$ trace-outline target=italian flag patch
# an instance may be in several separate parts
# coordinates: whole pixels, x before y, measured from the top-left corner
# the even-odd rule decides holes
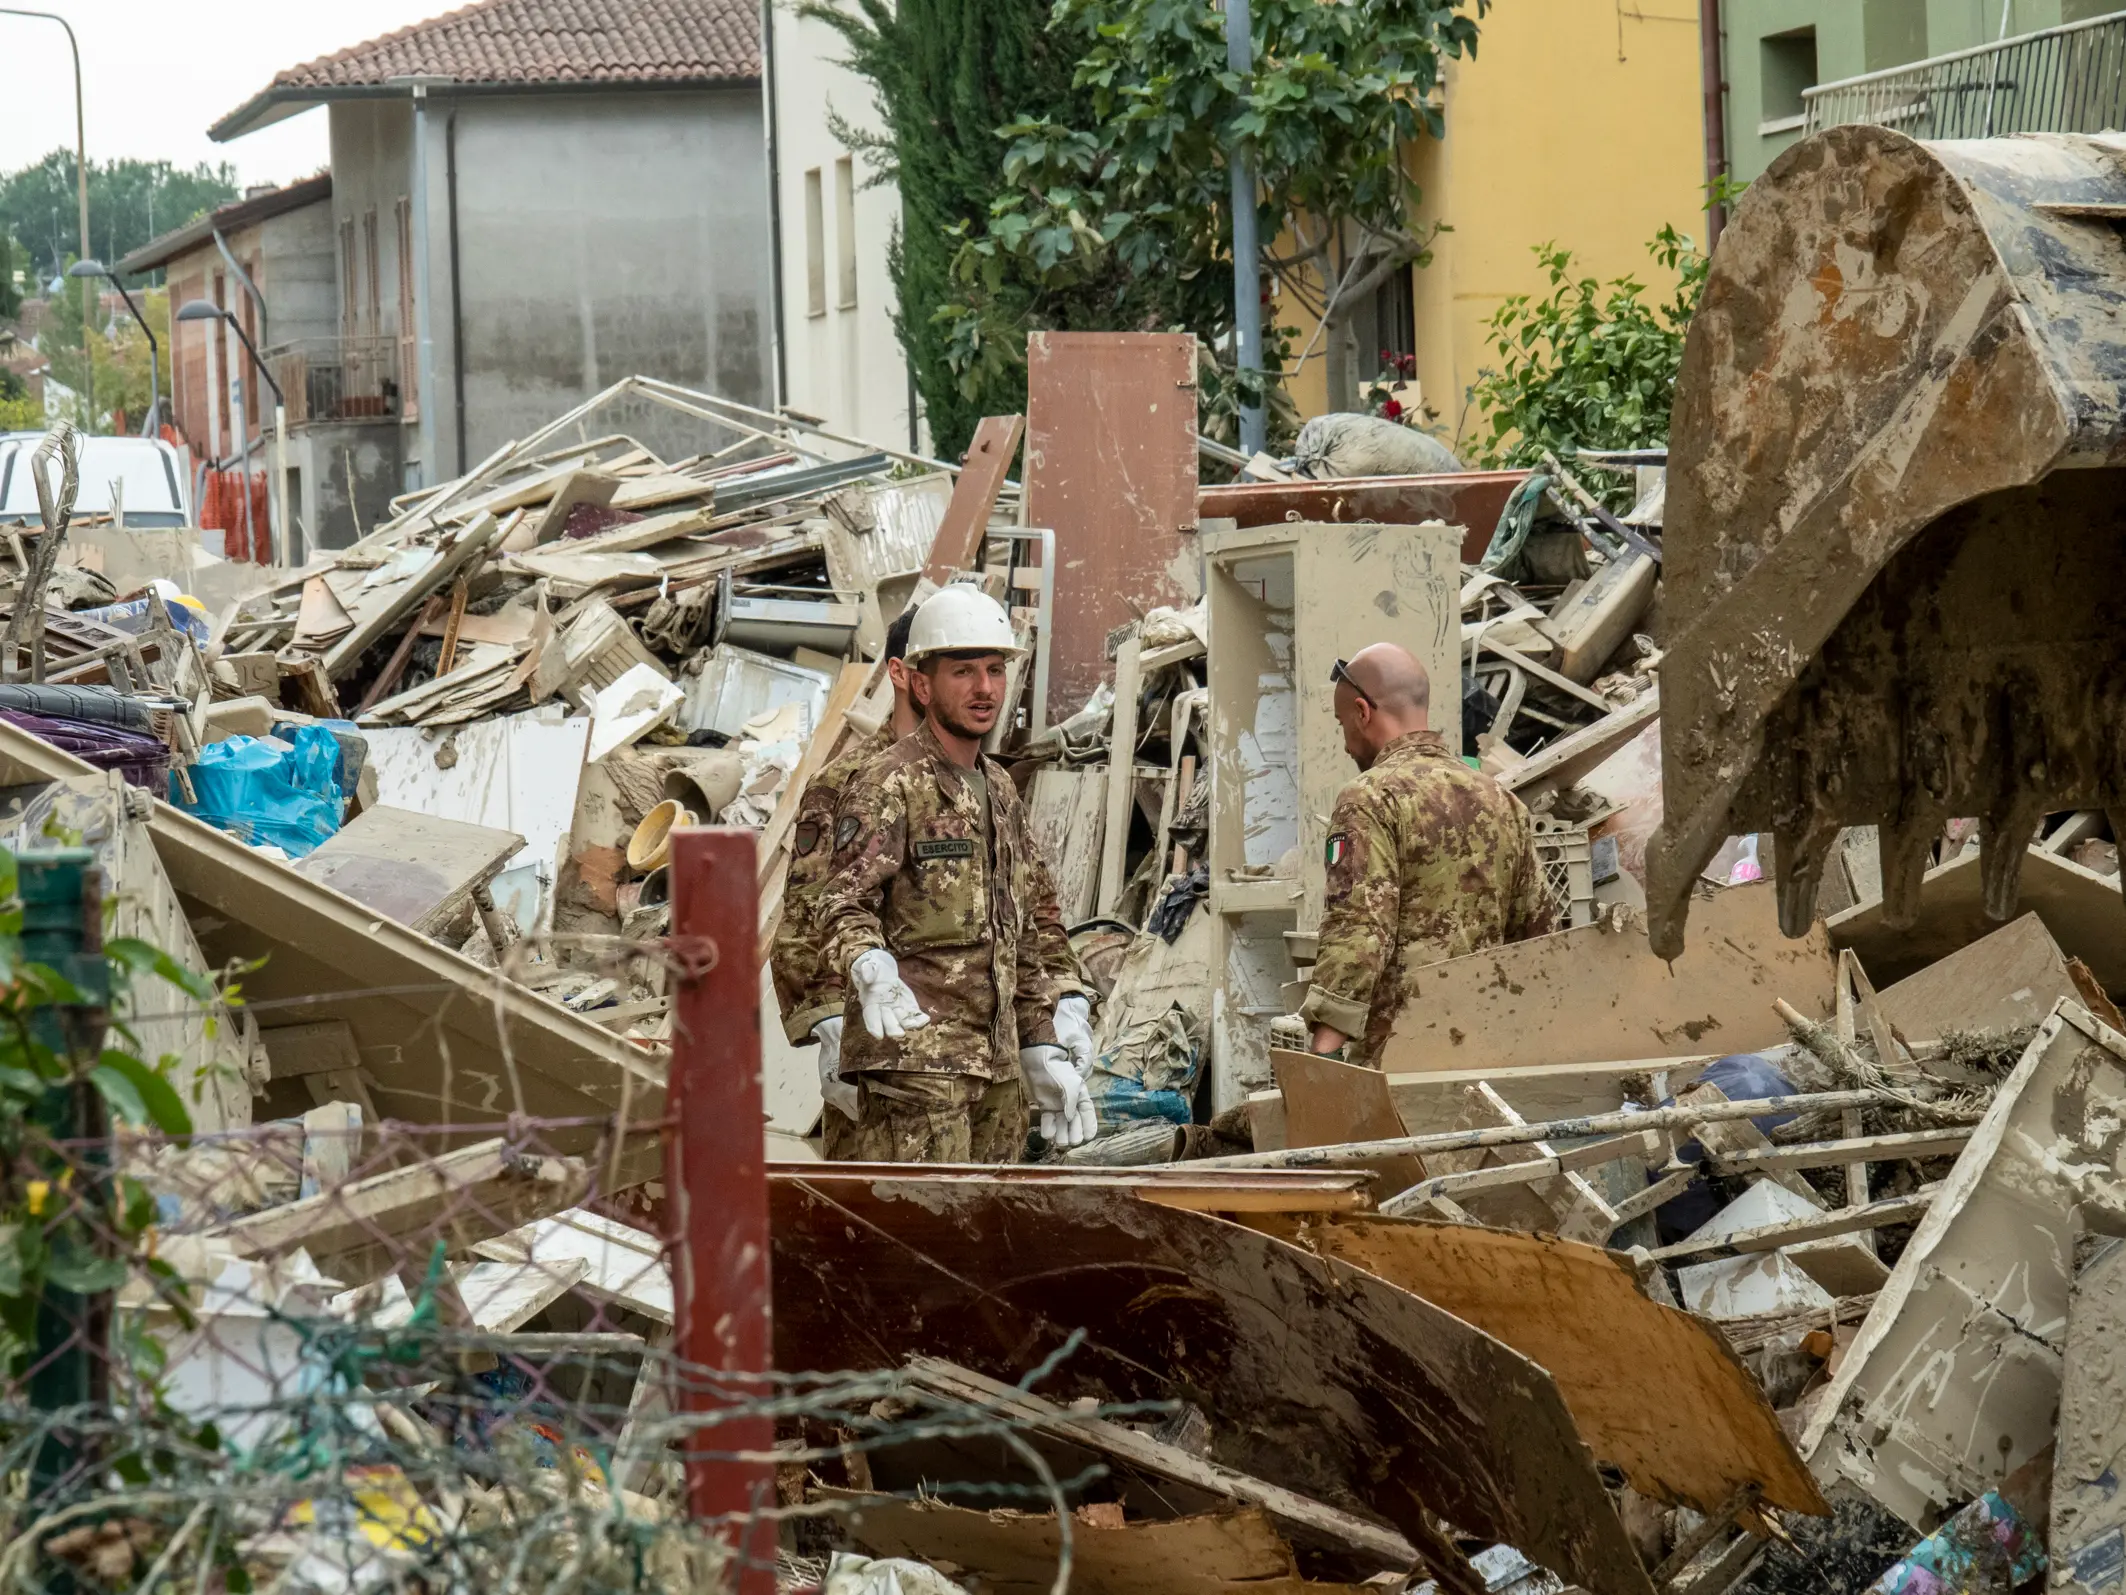
[[[1327,868],[1333,869],[1339,866],[1346,858],[1349,850],[1348,837],[1343,833],[1335,833],[1327,838],[1325,846],[1325,864]]]

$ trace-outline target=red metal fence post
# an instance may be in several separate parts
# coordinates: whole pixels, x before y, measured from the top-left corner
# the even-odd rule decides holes
[[[684,1363],[723,1375],[710,1387],[681,1375],[676,1402],[686,1412],[712,1413],[767,1397],[771,1356],[771,1282],[756,948],[758,840],[750,830],[688,828],[672,833],[672,951],[677,970],[665,1167],[671,1218],[671,1260],[675,1297],[675,1350]],[[726,1537],[740,1553],[736,1595],[773,1595],[776,1524],[765,1513],[775,1505],[772,1419],[750,1414],[703,1426],[687,1439],[687,1493],[692,1516],[726,1521]]]

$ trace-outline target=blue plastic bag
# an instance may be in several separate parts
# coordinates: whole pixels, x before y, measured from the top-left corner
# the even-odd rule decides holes
[[[1191,1103],[1202,1059],[1200,1026],[1179,1004],[1173,1004],[1165,1014],[1129,1027],[1099,1060],[1086,1082],[1104,1135],[1124,1125],[1153,1119],[1186,1125],[1191,1119]]]
[[[293,729],[285,738],[234,737],[206,747],[188,771],[198,802],[186,804],[173,777],[169,801],[252,845],[276,845],[294,859],[308,854],[340,829],[345,799],[335,777],[340,757],[339,745],[331,731],[319,725]]]

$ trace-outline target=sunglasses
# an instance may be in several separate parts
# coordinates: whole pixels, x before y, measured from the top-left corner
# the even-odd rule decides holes
[[[1378,703],[1351,677],[1347,660],[1339,658],[1332,663],[1331,678],[1332,686],[1338,684],[1348,685],[1360,699],[1371,707],[1378,709]]]

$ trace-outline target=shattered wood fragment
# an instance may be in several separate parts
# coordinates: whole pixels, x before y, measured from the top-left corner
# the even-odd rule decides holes
[[[1361,1270],[1312,1256],[1240,1225],[1156,1205],[1069,1178],[972,1180],[955,1173],[820,1165],[771,1175],[778,1367],[894,1367],[911,1354],[938,1356],[1007,1380],[1082,1330],[1080,1347],[1051,1375],[1050,1398],[1150,1399],[1185,1386],[1210,1419],[1217,1461],[1341,1509],[1377,1513],[1421,1548],[1436,1536],[1428,1511],[1466,1533],[1506,1542],[1599,1595],[1650,1595],[1651,1587],[1554,1384],[1541,1369],[1465,1323]]]

